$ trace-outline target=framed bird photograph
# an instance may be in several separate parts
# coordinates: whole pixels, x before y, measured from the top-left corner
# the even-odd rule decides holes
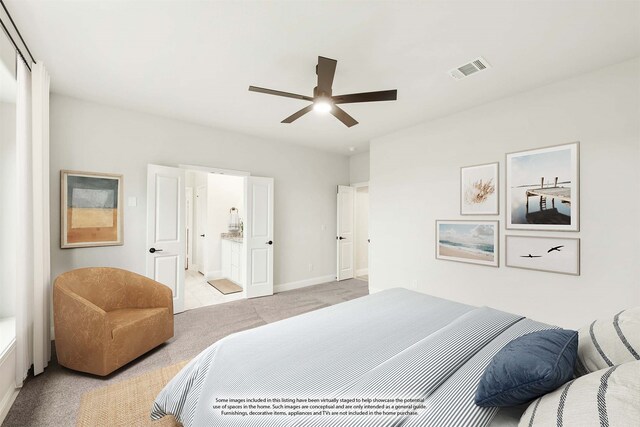
[[[566,238],[508,235],[506,238],[506,266],[511,267],[557,273],[580,276],[580,239],[576,238]]]

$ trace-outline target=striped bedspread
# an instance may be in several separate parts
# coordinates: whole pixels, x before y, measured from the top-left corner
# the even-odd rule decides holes
[[[195,358],[157,395],[150,417],[155,420],[172,413],[184,426],[275,426],[348,427],[489,426],[498,408],[479,408],[473,402],[476,385],[493,355],[511,340],[527,333],[553,327],[511,314],[484,307],[478,308],[402,289],[392,289],[225,337]],[[371,404],[401,400],[420,404],[417,410],[404,410],[407,405],[386,415],[373,415],[373,411],[352,411],[347,416],[334,413],[330,416],[300,415],[252,415],[239,407],[248,400],[279,399],[290,405],[295,398],[318,402],[352,402],[357,399]],[[235,409],[221,409],[222,402],[236,403]]]

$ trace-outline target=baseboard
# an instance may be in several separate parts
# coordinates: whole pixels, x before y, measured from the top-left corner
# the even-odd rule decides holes
[[[20,390],[21,389],[15,388],[13,390],[9,389],[5,394],[5,395],[0,403],[0,424],[3,423],[11,407],[15,401]]]
[[[17,396],[19,391],[19,389],[15,387],[15,371],[16,367],[15,354],[15,341],[3,355],[0,361],[0,372],[3,378],[2,382],[5,384],[2,388],[6,388],[6,390],[0,390],[2,394],[0,402],[0,424],[2,424]],[[8,374],[3,372],[7,368]]]
[[[274,293],[282,292],[301,288],[329,282],[337,280],[336,279],[335,275],[329,275],[325,276],[321,276],[288,283],[278,284],[274,286]]]
[[[222,271],[220,270],[216,270],[218,271],[210,271],[205,274],[205,277],[207,281],[211,280],[215,280],[223,278]]]
[[[368,275],[368,268],[363,268],[365,269],[360,269],[356,270],[356,276],[361,276]]]

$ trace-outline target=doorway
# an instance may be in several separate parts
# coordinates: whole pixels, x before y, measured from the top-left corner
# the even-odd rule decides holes
[[[244,250],[243,228],[245,190],[243,177],[188,169],[185,172],[185,180],[187,188],[186,195],[193,194],[193,200],[187,200],[187,205],[192,204],[195,208],[187,222],[194,224],[194,262],[187,269],[185,279],[185,310],[237,300],[243,297],[244,284],[242,266],[242,254]]]
[[[337,281],[356,278],[360,280],[368,281],[369,257],[369,188],[368,183],[362,183],[349,186],[338,186],[337,199],[337,233],[336,237],[337,249]]]
[[[366,185],[356,187],[355,196],[354,222],[355,234],[355,277],[361,280],[368,281],[369,253],[369,187]]]
[[[207,202],[207,195],[206,174],[198,174],[197,176],[202,179],[205,183],[200,182],[196,187],[195,194],[193,190],[191,192],[194,198],[191,203],[195,205],[195,210],[193,211],[191,221],[194,225],[194,262],[191,269],[196,271],[206,276],[205,257],[205,250],[206,246],[204,242],[208,217]],[[189,184],[189,179],[194,180],[194,173],[187,171],[185,176]],[[187,185],[187,190],[194,188]]]
[[[252,298],[273,294],[274,196],[274,179],[269,177],[255,177],[246,172],[194,166],[171,167],[149,164],[147,168],[147,245],[146,256],[147,276],[166,285],[172,290],[174,314],[185,310],[185,300],[189,297],[188,309],[241,298]],[[185,278],[200,285],[200,291],[186,290]],[[213,286],[217,280],[222,280],[226,286]],[[228,287],[235,288],[236,292],[228,292]],[[192,199],[187,203],[187,194],[191,194]],[[190,241],[186,236],[194,236]]]

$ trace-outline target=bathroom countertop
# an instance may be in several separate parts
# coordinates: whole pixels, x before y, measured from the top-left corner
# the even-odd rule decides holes
[[[221,233],[221,239],[232,241],[238,243],[243,243],[243,238],[242,234],[238,233]]]

